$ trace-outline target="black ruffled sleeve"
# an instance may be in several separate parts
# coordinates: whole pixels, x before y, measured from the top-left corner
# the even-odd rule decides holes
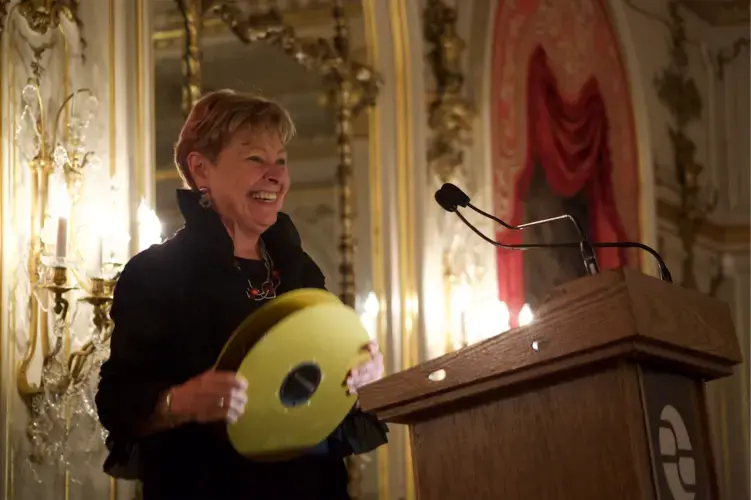
[[[378,420],[375,416],[357,409],[353,409],[338,428],[334,432],[329,439],[334,441],[336,449],[340,450],[343,456],[355,455],[369,452],[388,442],[388,428],[386,424]]]
[[[140,430],[154,412],[160,395],[171,386],[171,378],[165,370],[164,360],[169,358],[166,353],[173,334],[165,319],[170,316],[164,295],[159,293],[158,286],[161,281],[157,266],[151,266],[152,250],[147,250],[130,261],[123,271],[115,288],[111,317],[114,322],[114,328],[111,338],[111,357],[102,365],[96,401],[100,422],[109,432],[108,445],[110,456],[105,464],[106,471],[119,477],[129,477],[136,472],[132,470],[133,450]]]

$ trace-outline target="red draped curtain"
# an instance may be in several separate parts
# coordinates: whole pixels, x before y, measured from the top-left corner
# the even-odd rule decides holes
[[[568,198],[582,192],[586,195],[589,217],[590,236],[591,241],[615,241],[628,239],[615,204],[612,182],[613,167],[609,147],[608,117],[597,80],[593,77],[584,84],[575,100],[568,100],[561,95],[555,77],[548,64],[547,56],[543,48],[539,46],[530,59],[527,83],[527,151],[525,164],[516,177],[511,212],[511,225],[523,224],[524,207],[535,166],[540,165],[544,170],[547,182],[552,190],[561,197]],[[499,249],[497,256],[500,299],[507,304],[514,320],[525,301],[523,266],[524,252]],[[627,265],[627,252],[610,250],[604,252],[598,249],[597,254],[601,269],[619,267]],[[521,244],[523,236],[521,231],[503,231],[497,234],[498,240],[506,244]]]

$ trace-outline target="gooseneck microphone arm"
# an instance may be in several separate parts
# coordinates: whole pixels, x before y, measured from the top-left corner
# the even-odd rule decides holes
[[[480,214],[494,221],[504,227],[511,230],[521,230],[527,227],[543,224],[559,220],[567,219],[571,221],[577,231],[579,238],[586,239],[582,228],[578,221],[573,216],[566,214],[536,221],[529,222],[515,226],[511,225],[500,219],[476,207],[468,202],[467,207]]]
[[[582,255],[587,273],[591,275],[599,273],[599,268],[592,245],[586,237],[580,224],[576,218],[571,215],[567,214],[526,223],[515,226],[511,225],[500,219],[482,210],[467,202],[467,207],[480,214],[511,230],[522,230],[528,227],[545,224],[561,220],[567,219],[574,225],[579,237],[579,244],[570,244],[570,247],[579,247]],[[461,215],[457,208],[456,213],[461,218],[464,223],[469,225],[468,221]]]
[[[496,217],[481,210],[471,205],[469,197],[460,189],[452,184],[445,184],[435,194],[435,198],[439,205],[447,211],[455,213],[473,232],[492,245],[497,247],[515,250],[523,250],[543,248],[580,248],[589,274],[594,274],[588,261],[587,250],[591,256],[595,266],[597,265],[592,248],[638,248],[651,254],[658,263],[660,279],[667,282],[673,282],[672,277],[664,261],[657,251],[646,245],[636,242],[611,242],[591,243],[584,237],[584,233],[578,222],[573,216],[565,215],[528,223],[517,226],[513,226]],[[520,230],[530,226],[551,222],[562,219],[569,219],[574,224],[581,239],[578,243],[574,242],[564,243],[506,245],[488,237],[471,224],[458,210],[458,206],[467,207],[510,230]]]
[[[503,244],[488,237],[480,231],[473,225],[456,209],[455,213],[473,232],[489,243],[497,247],[515,250],[524,250],[546,248],[575,248],[580,247],[580,244],[575,242],[544,244],[533,244],[511,245]],[[590,245],[595,248],[636,248],[647,252],[654,257],[658,263],[660,280],[673,283],[672,277],[665,263],[659,254],[652,248],[644,244],[636,242],[595,242]]]
[[[592,275],[599,273],[599,267],[592,247],[581,226],[575,217],[567,214],[560,216],[527,223],[517,226],[513,226],[492,215],[485,212],[471,204],[469,196],[456,185],[449,183],[445,183],[435,194],[435,198],[441,207],[450,212],[455,212],[459,215],[458,206],[467,207],[511,230],[522,230],[527,227],[549,223],[564,219],[568,219],[574,226],[578,234],[580,251],[587,274]],[[460,216],[463,222],[472,227],[465,218]],[[506,246],[506,248],[512,248],[512,246]],[[492,242],[494,245],[498,242]]]

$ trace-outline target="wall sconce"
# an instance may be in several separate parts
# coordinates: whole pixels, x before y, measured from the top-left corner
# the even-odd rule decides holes
[[[28,431],[32,446],[31,461],[38,464],[62,454],[65,447],[65,435],[69,425],[65,404],[71,384],[68,358],[71,344],[70,292],[78,289],[82,283],[72,279],[71,272],[75,272],[76,256],[68,251],[76,245],[71,240],[71,219],[73,206],[79,198],[82,178],[89,169],[96,167],[96,157],[86,144],[86,133],[96,106],[96,100],[88,89],[81,89],[67,95],[57,110],[50,114],[46,114],[38,82],[31,79],[22,90],[20,124],[16,136],[16,144],[30,175],[30,215],[28,261],[28,273],[32,295],[30,299],[28,345],[17,371],[18,390],[28,405],[31,414]],[[41,347],[41,366],[38,384],[31,383],[29,374],[38,347]],[[49,332],[52,328],[52,347]]]
[[[130,219],[125,196],[113,196],[107,188],[107,178],[95,179],[101,167],[92,136],[99,131],[93,126],[99,102],[92,91],[76,83],[85,72],[75,64],[86,59],[81,17],[77,1],[0,0],[0,21],[4,47],[3,84],[11,93],[3,118],[15,130],[3,170],[8,181],[7,198],[8,215],[4,217],[7,238],[3,240],[3,262],[8,271],[6,320],[12,344],[21,350],[15,372],[16,387],[29,412],[28,419],[10,419],[24,424],[28,440],[15,448],[31,467],[31,473],[48,481],[65,470],[65,492],[67,497],[69,478],[92,471],[90,460],[100,461],[105,438],[93,404],[101,362],[109,356],[109,338],[112,328],[109,312],[120,267],[126,261]],[[39,497],[26,489],[34,487],[24,483],[24,493]],[[121,208],[113,206],[119,200]]]
[[[113,196],[114,184],[108,191],[106,182],[89,182],[100,169],[97,157],[90,146],[89,128],[98,101],[88,89],[79,89],[64,97],[60,106],[50,114],[45,111],[38,81],[29,81],[21,93],[15,143],[26,178],[16,197],[28,200],[28,220],[18,222],[29,248],[23,249],[30,289],[26,350],[17,368],[17,388],[30,412],[27,432],[31,445],[29,461],[33,467],[64,465],[66,469],[75,464],[87,463],[104,445],[104,432],[98,422],[94,401],[100,366],[109,356],[109,340],[113,325],[109,316],[115,285],[126,256],[124,251],[130,238],[127,229],[127,214],[117,207],[118,196]],[[138,212],[139,241],[143,245],[161,242],[161,222],[143,203]]]

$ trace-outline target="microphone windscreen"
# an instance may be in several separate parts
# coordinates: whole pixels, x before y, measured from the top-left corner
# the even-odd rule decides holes
[[[439,205],[445,210],[449,212],[455,212],[458,207],[467,207],[470,201],[470,197],[455,185],[450,183],[445,183],[441,188],[436,191],[435,198]]]

